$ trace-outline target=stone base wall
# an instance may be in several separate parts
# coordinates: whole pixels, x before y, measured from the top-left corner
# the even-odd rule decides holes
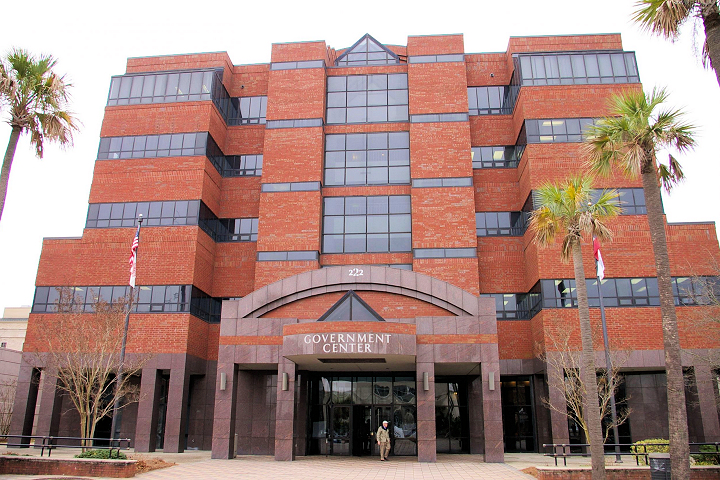
[[[568,468],[564,467],[537,467],[537,475],[538,480],[592,480],[591,469],[588,467]],[[615,467],[606,467],[607,480],[651,480],[651,473],[649,467],[633,467],[629,468]],[[720,479],[720,467],[716,466],[699,466],[691,468],[691,480],[715,480]]]
[[[57,459],[29,457],[0,456],[0,474],[6,475],[55,475],[124,478],[134,477],[136,472],[136,460],[104,460],[82,459]]]

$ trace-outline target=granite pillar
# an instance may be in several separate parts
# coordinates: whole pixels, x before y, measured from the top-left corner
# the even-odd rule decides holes
[[[135,450],[139,452],[154,452],[156,448],[157,427],[158,415],[158,405],[160,398],[160,372],[155,368],[146,367],[141,371],[140,390],[140,399],[138,403],[135,437]]]
[[[240,370],[236,374],[236,395],[235,418],[233,422],[234,431],[237,438],[237,442],[235,454],[246,455],[252,454],[253,443],[252,438],[253,408],[253,393],[256,388],[256,376],[253,372]]]
[[[37,426],[35,434],[39,436],[58,436],[58,430],[62,405],[61,391],[58,387],[59,381],[56,370],[44,369],[42,373],[40,385],[41,392],[40,399],[40,408],[38,409]],[[84,433],[77,430],[78,437]]]
[[[182,453],[185,449],[185,428],[187,420],[187,409],[190,379],[190,371],[187,367],[187,361],[185,355],[179,355],[173,359],[168,389],[167,411],[163,452]]]
[[[25,361],[21,361],[21,364],[17,381],[16,391],[10,427],[10,434],[15,435],[32,435],[32,432],[38,395],[38,388],[40,375],[38,370]],[[29,444],[30,438],[15,442],[25,445]]]
[[[483,393],[482,395],[483,382],[481,376],[477,376],[472,380],[468,380],[468,417],[470,440],[470,454],[485,454],[484,433],[483,402]]]
[[[222,353],[222,349],[228,346],[222,346],[220,357],[218,361],[215,394],[212,451],[211,458],[216,459],[230,459],[235,457],[235,447],[234,443],[235,431],[235,413],[237,406],[238,377],[250,376],[246,371],[239,374],[231,354],[227,359]]]
[[[418,462],[436,462],[437,458],[435,414],[435,377],[433,357],[433,345],[418,344],[417,349],[416,376],[417,386],[416,392],[417,400],[417,438]],[[426,392],[424,388],[424,376],[427,372],[429,388]]]
[[[482,345],[488,351],[483,353],[483,361],[481,365],[482,391],[482,399],[484,434],[484,459],[486,463],[500,463],[504,461],[504,447],[502,421],[502,410],[500,390],[498,349],[496,344]]]
[[[308,415],[306,414],[299,413],[295,421],[295,445],[294,450],[296,456],[306,456]],[[308,398],[309,400],[308,383],[307,378],[302,375],[297,375],[297,412],[308,412]]]
[[[536,451],[542,452],[541,444],[552,443],[551,416],[551,412],[544,404],[542,399],[548,398],[548,392],[547,385],[543,376],[539,375],[533,375],[532,377],[534,396],[534,408],[533,413],[535,417],[536,430],[537,434],[537,443],[535,446]]]
[[[702,420],[702,427],[705,442],[720,442],[720,423],[718,415],[717,400],[715,392],[715,379],[711,367],[706,364],[700,364],[694,366],[696,380],[698,401]]]
[[[291,461],[295,458],[293,445],[294,429],[294,420],[296,385],[296,368],[295,363],[282,357],[278,364],[276,416],[275,439],[275,461]],[[287,390],[282,390],[283,374],[287,374],[288,379],[287,384]]]
[[[564,390],[563,376],[563,372],[559,371],[556,366],[550,362],[546,363],[547,375],[548,393],[549,403],[555,407],[550,409],[550,417],[552,437],[552,443],[559,444],[565,444],[569,443],[569,433],[567,416],[556,409],[562,409],[567,403],[563,394]]]

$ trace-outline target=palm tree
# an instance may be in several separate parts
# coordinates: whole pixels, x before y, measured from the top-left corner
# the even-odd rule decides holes
[[[670,449],[673,479],[689,479],[689,458],[688,429],[680,346],[676,314],[674,305],[661,196],[660,183],[668,191],[683,178],[681,166],[671,154],[667,164],[660,163],[656,157],[658,148],[673,147],[683,153],[694,146],[694,127],[681,120],[683,113],[678,110],[667,110],[653,113],[667,98],[665,90],[653,90],[649,97],[639,90],[625,92],[611,98],[609,116],[589,131],[584,148],[591,171],[604,175],[610,175],[615,167],[631,178],[642,177],[649,227],[655,260],[660,299],[666,365]]]
[[[65,83],[64,79],[52,71],[57,62],[51,55],[42,55],[37,59],[24,49],[13,49],[0,63],[0,107],[8,107],[9,119],[7,120],[12,129],[9,141],[0,173],[0,219],[4,208],[11,167],[20,134],[27,131],[30,135],[30,140],[36,151],[37,157],[42,158],[45,140],[56,141],[63,145],[72,144],[72,132],[77,129],[77,121],[66,109],[68,101],[67,87],[71,86]]]
[[[636,4],[637,9],[633,16],[633,20],[646,30],[674,41],[679,35],[680,28],[689,18],[698,18],[702,20],[705,34],[705,40],[702,51],[703,65],[709,64],[715,71],[718,83],[720,84],[720,13],[717,0],[639,0]]]
[[[595,203],[591,203],[592,185],[590,178],[576,177],[568,180],[560,186],[550,184],[544,185],[537,190],[535,198],[539,205],[531,214],[530,224],[535,234],[535,241],[541,245],[551,244],[557,235],[562,235],[561,260],[566,261],[573,260],[582,347],[582,358],[580,364],[580,380],[585,386],[584,409],[592,462],[592,480],[605,479],[604,444],[598,395],[594,353],[582,252],[582,235],[595,236],[600,240],[609,239],[612,235],[604,222],[621,212],[617,200],[618,194],[614,191],[603,191]]]

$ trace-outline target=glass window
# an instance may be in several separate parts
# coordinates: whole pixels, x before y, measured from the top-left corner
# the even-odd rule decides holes
[[[409,138],[409,132],[394,132],[392,133],[355,134],[346,134],[326,135],[324,184],[327,186],[346,185],[408,184],[410,175]]]
[[[494,86],[468,87],[468,99],[469,115],[512,114],[517,97],[518,91],[518,87],[512,86]]]
[[[408,102],[407,85],[407,74],[377,74],[375,75],[354,75],[343,77],[328,77],[328,91],[326,120],[328,124],[349,123],[375,123],[405,121],[409,120],[407,109]]]
[[[399,57],[393,53],[368,35],[362,38],[354,45],[337,57],[334,65],[342,67],[349,67],[369,65],[379,65],[396,64],[400,63]]]
[[[369,197],[328,197],[324,199],[323,228],[323,253],[349,253],[410,251],[411,221],[409,211],[410,196],[373,196]]]
[[[586,52],[573,54],[559,53],[534,54],[530,53],[517,55],[515,62],[516,70],[520,71],[519,77],[522,85],[592,84],[605,83],[640,83],[634,52]]]

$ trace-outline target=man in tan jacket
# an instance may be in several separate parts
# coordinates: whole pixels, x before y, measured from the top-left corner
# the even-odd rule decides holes
[[[388,427],[388,421],[384,419],[382,426],[378,429],[376,437],[380,452],[381,461],[387,461],[387,456],[390,450],[390,437]]]

